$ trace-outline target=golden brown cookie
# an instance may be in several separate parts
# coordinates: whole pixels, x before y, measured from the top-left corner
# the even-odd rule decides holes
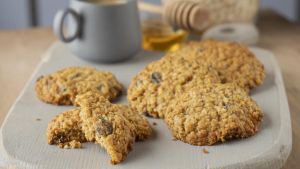
[[[121,93],[122,89],[122,85],[118,82],[116,78],[112,73],[103,71],[98,71],[97,69],[89,67],[70,67],[58,71],[54,73],[44,76],[37,79],[35,88],[36,94],[42,101],[53,104],[62,105],[73,105],[76,95],[83,94],[89,91],[92,91],[100,94],[107,99],[111,100],[117,97]]]
[[[262,121],[263,115],[261,110],[254,100],[253,101],[244,90],[236,85],[237,84],[206,84],[205,86],[194,88],[178,97],[167,109],[168,113],[165,114],[165,120],[174,137],[179,140],[194,145],[209,145],[235,138],[246,138],[252,136],[257,132]]]
[[[212,66],[216,70],[217,70],[223,83],[235,83],[241,87],[248,91],[253,88],[262,84],[264,80],[265,76],[265,71],[263,65],[250,50],[243,46],[237,43],[231,42],[225,42],[209,40],[199,42],[190,42],[185,45],[179,50],[168,55],[178,57],[185,57],[186,59],[197,60],[201,63],[205,63]]]
[[[83,130],[88,141],[95,141],[103,147],[105,148],[108,153],[111,157],[111,163],[116,164],[122,162],[126,158],[128,153],[132,150],[132,146],[135,140],[143,140],[150,137],[152,130],[149,124],[146,119],[137,113],[131,112],[132,111],[129,107],[121,105],[112,104],[102,96],[96,93],[90,92],[83,95],[77,95],[76,102],[81,108],[80,116],[82,120]]]
[[[81,120],[79,116],[80,110],[80,109],[76,108],[78,109],[74,109],[66,111],[56,116],[49,124],[47,130],[47,136],[48,144],[53,144],[57,145],[61,148],[79,148],[81,147],[81,143],[86,141],[84,133],[82,131]]]
[[[164,117],[165,110],[170,101],[172,101],[176,96],[176,94],[184,92],[195,86],[202,85],[206,83],[219,83],[220,81],[218,74],[215,70],[205,64],[201,64],[196,61],[189,61],[182,57],[165,57],[161,59],[152,63],[147,66],[139,73],[132,80],[127,93],[130,106],[138,112],[143,113],[150,116],[160,118]]]

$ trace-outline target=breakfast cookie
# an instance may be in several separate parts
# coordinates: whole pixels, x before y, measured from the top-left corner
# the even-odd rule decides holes
[[[212,145],[219,142],[224,142],[227,140],[235,138],[246,138],[252,136],[257,132],[262,121],[263,115],[262,111],[256,103],[243,89],[232,83],[228,83],[226,84],[206,84],[205,86],[194,88],[183,94],[170,104],[165,115],[165,120],[174,137],[179,140],[194,145]]]
[[[121,105],[112,104],[102,96],[96,93],[89,92],[82,95],[77,95],[76,102],[81,108],[80,116],[82,120],[83,130],[88,141],[94,141],[104,147],[108,153],[111,157],[111,162],[115,164],[119,163],[125,159],[128,153],[132,150],[132,146],[135,140],[143,140],[150,137],[152,130],[149,124],[146,119],[137,113],[131,112],[132,110],[128,107]]]
[[[81,147],[81,143],[86,141],[86,139],[81,127],[81,120],[79,115],[80,111],[80,109],[76,108],[78,109],[74,109],[66,111],[56,116],[49,124],[47,130],[47,136],[48,144],[53,144],[57,145],[61,148],[79,148]]]
[[[111,100],[117,97],[121,93],[122,89],[122,85],[118,82],[116,78],[112,73],[103,71],[98,71],[97,69],[89,67],[70,67],[58,71],[49,75],[43,76],[37,79],[35,87],[36,95],[43,101],[49,103],[61,105],[73,105],[76,95],[83,94],[89,91],[92,91],[100,94],[107,99]]]
[[[259,61],[253,53],[245,47],[237,43],[231,42],[225,42],[209,40],[199,42],[190,42],[184,45],[180,50],[173,52],[170,56],[180,57],[184,57],[188,59],[194,60],[198,60],[212,66],[213,68],[217,70],[223,83],[235,83],[246,90],[247,92],[251,89],[262,84],[265,77],[265,72],[263,64]]]
[[[218,74],[214,69],[206,65],[198,63],[197,61],[189,61],[182,57],[165,57],[157,61],[153,62],[147,66],[139,73],[134,77],[128,89],[127,96],[131,107],[137,111],[137,112],[146,114],[146,115],[158,118],[163,118],[165,110],[170,101],[174,99],[178,93],[184,92],[195,86],[202,85],[206,83],[219,83],[220,81]]]

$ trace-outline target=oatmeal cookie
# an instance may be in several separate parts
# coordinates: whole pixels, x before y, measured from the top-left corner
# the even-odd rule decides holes
[[[209,40],[199,42],[190,42],[186,44],[179,50],[168,55],[178,57],[185,57],[186,59],[197,60],[205,63],[212,66],[213,68],[217,70],[223,83],[235,83],[246,90],[247,92],[251,89],[262,84],[265,78],[265,71],[263,65],[250,50],[243,46],[237,43],[231,42],[225,42]]]
[[[139,73],[134,77],[128,89],[128,98],[130,106],[138,112],[143,113],[150,116],[158,118],[163,118],[165,110],[170,101],[174,99],[178,93],[184,92],[195,86],[201,85],[207,83],[219,83],[220,81],[218,74],[214,69],[206,65],[198,63],[197,61],[189,61],[182,57],[165,57],[157,61],[153,62],[147,66]]]
[[[49,124],[47,130],[47,136],[48,144],[54,145],[53,144],[57,145],[61,148],[80,148],[82,142],[86,142],[86,139],[84,134],[82,131],[81,120],[79,115],[80,111],[80,109],[76,108],[78,109],[74,109],[66,111],[56,116]]]
[[[209,145],[235,138],[246,138],[255,134],[258,130],[263,118],[263,114],[261,110],[254,100],[253,101],[244,90],[236,85],[237,84],[208,84],[202,87],[194,88],[178,97],[168,108],[165,116],[165,120],[174,137],[179,140],[194,145]]]
[[[92,91],[100,94],[107,99],[111,100],[117,97],[121,92],[123,87],[112,73],[103,71],[98,71],[97,69],[89,67],[69,67],[48,75],[39,77],[36,82],[35,88],[36,94],[40,100],[49,103],[60,105],[70,105],[74,104],[75,97],[79,94],[83,94],[89,91]]]
[[[147,138],[151,135],[152,130],[149,124],[146,119],[137,113],[131,112],[132,111],[129,107],[121,105],[112,104],[102,96],[96,93],[89,92],[83,95],[77,95],[76,102],[81,108],[80,116],[83,122],[82,124],[84,133],[88,141],[94,141],[104,147],[108,153],[111,157],[111,162],[115,164],[119,163],[125,159],[128,153],[132,150],[132,146],[135,140],[143,140]]]

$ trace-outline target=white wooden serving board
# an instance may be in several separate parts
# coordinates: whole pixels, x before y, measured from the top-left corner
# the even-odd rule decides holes
[[[267,168],[272,169],[281,168],[290,153],[292,145],[290,115],[282,77],[278,66],[271,53],[265,50],[256,48],[251,49],[265,65],[267,73],[266,79],[263,85],[252,91],[251,95],[258,103],[262,108],[265,114],[263,123],[259,132],[254,136],[247,139],[231,141],[213,146],[194,146],[178,141],[172,141],[172,136],[162,120],[149,118],[150,123],[156,122],[158,124],[152,128],[156,131],[154,137],[148,141],[136,143],[133,150],[128,157],[123,163],[114,166],[110,164],[110,159],[106,152],[97,145],[92,143],[83,143],[84,149],[61,149],[55,146],[48,145],[46,139],[45,135],[48,122],[58,113],[71,108],[70,106],[58,106],[42,103],[35,95],[34,88],[35,80],[38,76],[50,73],[59,69],[69,66],[90,65],[102,70],[108,70],[114,73],[123,84],[127,87],[134,75],[151,61],[158,59],[164,54],[160,53],[148,52],[142,51],[134,58],[126,62],[115,64],[97,64],[84,61],[74,56],[60,43],[56,43],[49,50],[45,56],[34,74],[10,111],[3,124],[1,129],[0,156],[3,158],[1,164],[6,168],[73,169],[107,169],[111,168],[116,169],[183,169],[241,168],[250,169]],[[124,96],[118,101],[126,104],[126,96]],[[207,154],[203,153],[203,147],[210,152]],[[42,121],[36,121],[38,117]]]

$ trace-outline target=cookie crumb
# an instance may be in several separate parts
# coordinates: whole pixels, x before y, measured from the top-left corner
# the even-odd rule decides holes
[[[40,118],[36,118],[36,121],[41,121],[41,119]]]
[[[153,125],[156,126],[158,124],[155,122],[153,122]]]
[[[73,140],[72,141],[64,143],[62,143],[58,144],[58,147],[64,149],[71,149],[82,148],[82,145],[79,141]]]
[[[209,154],[209,151],[204,148],[202,150],[204,154]]]

